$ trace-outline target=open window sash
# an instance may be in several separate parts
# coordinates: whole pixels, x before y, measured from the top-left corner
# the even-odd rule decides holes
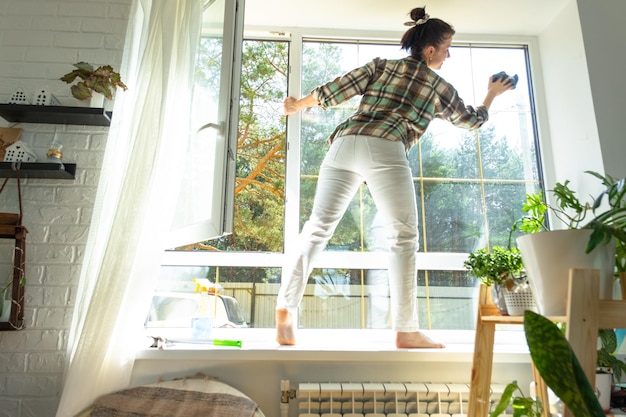
[[[184,166],[174,168],[184,170],[177,205],[178,206],[167,243],[172,248],[208,240],[232,233],[234,212],[234,190],[241,65],[241,54],[243,31],[244,0],[209,0],[204,11],[202,33],[197,53],[192,108],[191,133],[187,146],[187,154]]]

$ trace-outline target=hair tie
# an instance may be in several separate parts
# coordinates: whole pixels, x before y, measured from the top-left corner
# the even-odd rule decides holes
[[[429,19],[430,18],[429,14],[425,14],[424,17],[416,21],[415,24],[417,26],[426,23]]]
[[[417,26],[426,23],[429,19],[430,18],[429,14],[425,14],[423,18],[421,18],[416,21],[405,22],[404,25],[407,26]]]

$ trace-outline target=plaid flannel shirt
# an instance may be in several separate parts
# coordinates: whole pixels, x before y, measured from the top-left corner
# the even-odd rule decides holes
[[[311,92],[321,107],[325,109],[339,104],[357,95],[362,95],[357,111],[337,126],[329,138],[330,143],[337,137],[348,135],[361,135],[378,137],[394,141],[402,141],[407,151],[416,143],[426,130],[431,120],[436,117],[447,120],[456,126],[468,129],[476,129],[488,120],[488,109],[482,105],[474,108],[465,104],[454,87],[427,67],[424,62],[410,56],[402,59],[390,60],[377,58],[363,66],[355,69],[315,89]]]

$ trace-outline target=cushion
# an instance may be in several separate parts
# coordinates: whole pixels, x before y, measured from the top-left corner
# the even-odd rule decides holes
[[[215,379],[199,374],[199,375],[131,388],[105,395],[96,400],[89,409],[76,417],[169,417],[180,416],[193,417],[197,416],[230,417],[264,417],[257,404],[244,394],[231,386]]]

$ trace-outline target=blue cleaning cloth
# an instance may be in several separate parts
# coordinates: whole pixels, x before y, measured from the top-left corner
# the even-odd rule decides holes
[[[517,74],[510,76],[503,71],[497,73],[492,76],[492,80],[495,82],[502,78],[508,78],[512,83],[512,89],[515,89],[519,79]]]

